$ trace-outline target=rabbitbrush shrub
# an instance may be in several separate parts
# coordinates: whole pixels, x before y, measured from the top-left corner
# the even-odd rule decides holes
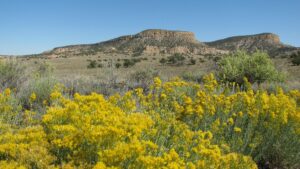
[[[168,82],[163,83],[159,78],[155,78],[149,92],[145,92],[140,88],[129,91],[123,95],[117,93],[107,98],[100,94],[93,93],[86,95],[74,94],[73,98],[65,97],[59,90],[53,89],[45,114],[40,117],[35,116],[36,112],[30,110],[15,109],[12,98],[12,92],[8,89],[0,95],[0,145],[0,168],[80,168],[87,169],[118,168],[160,168],[205,169],[210,168],[223,169],[256,169],[260,166],[266,168],[289,168],[296,169],[300,167],[300,113],[299,109],[300,99],[300,92],[295,90],[285,93],[279,87],[275,93],[269,93],[263,90],[255,92],[251,89],[251,85],[246,81],[248,88],[241,90],[231,91],[219,84],[211,74],[203,77],[204,85],[183,81],[177,78]],[[33,95],[28,98],[33,105],[38,96]]]

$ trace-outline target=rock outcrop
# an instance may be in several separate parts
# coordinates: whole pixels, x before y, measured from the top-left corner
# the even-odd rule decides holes
[[[193,32],[181,31],[172,31],[156,29],[149,29],[151,30],[146,30],[141,32],[135,35],[137,36],[134,37],[145,39],[145,40],[147,39],[159,41],[180,41],[192,43],[196,43],[199,41],[197,41]]]

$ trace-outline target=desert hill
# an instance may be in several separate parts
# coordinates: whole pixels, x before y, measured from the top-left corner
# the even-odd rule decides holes
[[[149,29],[133,35],[128,35],[102,42],[91,44],[74,45],[54,48],[53,50],[45,52],[37,56],[54,57],[62,57],[88,55],[94,55],[100,52],[109,54],[116,53],[130,55],[152,55],[180,53],[194,55],[222,55],[237,50],[245,50],[251,52],[258,50],[262,50],[268,52],[272,57],[286,55],[300,49],[295,47],[282,43],[278,35],[271,33],[264,33],[252,35],[236,36],[210,42],[202,42],[197,40],[193,32],[165,30],[157,29]]]
[[[223,39],[211,42],[206,43],[207,45],[218,49],[230,51],[239,50],[245,50],[249,52],[252,52],[256,50],[260,50],[268,52],[271,56],[277,56],[285,53],[286,52],[290,52],[294,50],[297,50],[297,48],[289,45],[287,45],[281,42],[279,36],[275,34],[271,33],[262,33],[260,34],[250,35],[240,36],[236,36]]]
[[[146,54],[150,55],[163,54],[186,53],[193,54],[220,54],[227,53],[227,51],[216,49],[198,41],[195,37],[194,33],[190,32],[182,31],[174,31],[155,29],[149,29],[133,35],[122,36],[114,39],[98,43],[92,44],[80,45],[76,45],[54,48],[53,50],[43,53],[45,55],[69,55],[94,54],[98,52],[112,53],[135,54]]]

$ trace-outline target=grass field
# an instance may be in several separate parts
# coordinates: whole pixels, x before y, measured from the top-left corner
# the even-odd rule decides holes
[[[71,56],[67,58],[53,58],[49,59],[33,58],[28,59],[20,58],[23,61],[33,67],[40,62],[45,62],[50,64],[54,69],[54,76],[60,79],[71,77],[77,77],[82,76],[101,79],[106,80],[110,77],[116,78],[119,82],[128,80],[129,76],[135,72],[142,71],[153,71],[158,72],[161,77],[166,80],[175,76],[181,76],[185,74],[193,74],[198,75],[207,73],[215,71],[217,65],[213,57],[209,56],[202,56],[198,55],[190,56],[186,56],[186,58],[183,65],[178,66],[176,65],[163,65],[158,61],[162,58],[167,58],[168,55],[151,56],[147,55],[143,55],[135,57],[127,55],[121,54],[108,54],[100,53],[100,54],[88,56]],[[277,69],[286,73],[288,82],[291,86],[295,87],[299,86],[300,80],[300,66],[293,66],[288,58],[274,58],[273,61],[275,64]],[[125,68],[122,64],[124,59],[141,59],[141,61],[136,63],[135,65],[131,67]],[[96,68],[87,68],[89,64],[89,60],[93,60],[97,61],[97,64],[101,64],[103,66],[101,68],[96,66]],[[189,64],[189,59],[192,58],[196,60],[196,64],[194,65]],[[116,63],[120,63],[122,65],[119,68],[114,67]]]

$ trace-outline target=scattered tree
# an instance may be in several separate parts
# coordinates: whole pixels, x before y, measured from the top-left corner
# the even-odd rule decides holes
[[[134,66],[136,62],[132,60],[126,59],[124,59],[123,66],[124,67],[126,68]]]
[[[196,60],[192,58],[190,60],[190,65],[195,65],[196,64]]]
[[[168,64],[177,65],[183,65],[184,63],[185,57],[181,54],[177,53],[173,54],[175,55],[169,56],[167,60]]]
[[[122,66],[121,63],[116,63],[115,66],[117,69],[121,67]]]
[[[296,52],[298,53],[293,53],[291,56],[292,61],[293,65],[300,65],[300,51]]]
[[[159,62],[163,65],[165,65],[167,62],[168,61],[164,58],[162,58],[162,60],[161,58]]]
[[[88,64],[87,68],[96,68],[97,66],[97,61],[95,60],[89,60],[89,64]]]

